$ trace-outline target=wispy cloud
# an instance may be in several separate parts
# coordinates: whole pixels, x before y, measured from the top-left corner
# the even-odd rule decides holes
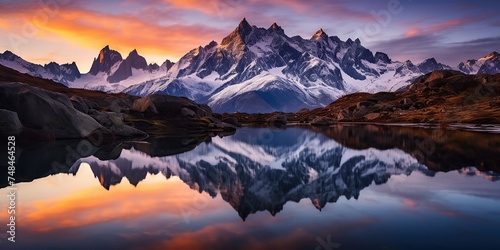
[[[123,53],[136,49],[145,56],[159,56],[176,60],[194,47],[205,45],[212,40],[219,41],[233,29],[244,16],[250,23],[262,27],[267,27],[276,22],[283,27],[289,36],[298,35],[309,37],[321,27],[330,35],[337,35],[343,39],[360,37],[359,31],[377,24],[377,18],[372,14],[387,11],[387,1],[371,1],[365,0],[353,2],[346,0],[224,0],[205,1],[199,0],[127,0],[99,1],[95,0],[47,1],[5,0],[1,2],[0,34],[0,49],[9,49],[9,34],[20,34],[26,24],[35,24],[40,31],[29,37],[32,43],[22,48],[28,60],[47,57],[49,52],[57,46],[70,52],[60,53],[61,57],[54,59],[62,62],[75,61],[80,65],[90,63],[84,53],[98,50],[107,44]],[[490,36],[499,32],[500,18],[495,11],[499,4],[485,1],[472,4],[464,0],[449,2],[415,1],[401,0],[402,13],[392,15],[387,25],[382,27],[376,36],[361,37],[363,44],[368,44],[368,48],[378,50],[384,49],[392,57],[419,60],[429,57],[436,51],[439,59],[441,49],[448,50],[449,42],[458,39]],[[64,3],[54,7],[41,4],[52,2]],[[455,38],[443,37],[443,33],[454,33]],[[76,58],[64,58],[68,53],[79,57]],[[73,53],[76,48],[81,54]]]
[[[434,57],[439,60],[451,66],[457,66],[456,64],[467,59],[476,59],[485,56],[495,50],[500,51],[500,37],[490,37],[449,43],[442,41],[444,40],[442,35],[427,34],[422,34],[413,36],[390,40],[380,42],[372,47],[378,51],[385,51],[392,55],[399,55],[394,58],[400,60],[405,60],[408,58],[415,58],[415,64],[430,57]]]
[[[98,49],[107,44],[126,50],[137,48],[144,52],[149,53],[165,54],[174,57],[180,57],[187,51],[193,48],[193,44],[205,44],[215,37],[220,37],[228,31],[200,24],[180,24],[164,25],[146,21],[141,15],[119,14],[109,14],[72,7],[66,7],[48,20],[39,20],[35,18],[26,18],[27,13],[17,11],[7,8],[0,23],[3,28],[4,32],[14,33],[18,32],[19,28],[16,23],[24,18],[29,25],[34,25],[39,29],[48,31],[74,43],[78,43],[83,46]],[[152,9],[145,9],[144,13],[148,18],[160,16],[163,12]],[[29,7],[28,13],[35,13],[43,10],[43,8]]]

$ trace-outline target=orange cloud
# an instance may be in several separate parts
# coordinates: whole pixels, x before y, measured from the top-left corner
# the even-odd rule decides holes
[[[42,7],[36,8],[32,7],[25,12],[21,11],[6,11],[2,16],[0,27],[11,33],[22,35],[23,27],[30,27],[49,32],[37,32],[35,38],[50,39],[55,34],[72,43],[76,43],[97,50],[109,44],[113,48],[127,52],[137,48],[141,53],[163,55],[174,60],[180,57],[193,48],[207,43],[216,38],[222,38],[228,30],[220,30],[203,25],[181,24],[161,25],[158,20],[154,22],[146,22],[140,15],[100,13],[71,7],[67,7],[53,15],[45,15],[49,18],[40,18],[35,13],[46,13]]]
[[[333,15],[344,18],[359,19],[366,21],[373,21],[373,16],[367,12],[357,11],[347,8],[344,4],[331,1],[325,4],[325,1],[321,1],[283,0],[276,0],[272,1],[264,0],[248,0],[244,1],[240,0],[215,0],[211,1],[193,0],[163,0],[163,2],[174,8],[180,9],[197,10],[209,15],[216,16],[229,16],[243,18],[237,14],[241,14],[249,9],[249,8],[266,10],[271,8],[282,9],[286,8],[292,10],[297,13],[306,13],[310,14],[311,11],[324,13],[329,15]],[[246,16],[250,18],[252,16]]]
[[[452,20],[449,20],[444,22],[433,24],[429,26],[421,28],[413,28],[419,24],[415,23],[411,23],[412,28],[408,29],[405,33],[405,37],[410,37],[420,35],[424,33],[434,33],[443,31],[452,28],[470,23],[474,21],[474,19],[456,19]]]
[[[155,249],[183,249],[198,250],[206,249],[208,245],[216,249],[223,249],[231,246],[224,245],[230,242],[237,242],[239,238],[241,243],[237,245],[239,249],[257,250],[262,249],[295,249],[299,245],[303,245],[305,239],[309,245],[315,246],[315,236],[302,229],[296,229],[285,235],[279,235],[266,237],[252,238],[249,239],[247,234],[248,227],[243,227],[239,223],[222,223],[212,226],[208,226],[196,231],[184,233],[174,234],[172,239],[154,243],[146,247],[142,246],[140,248]],[[311,242],[307,241],[312,238]]]
[[[405,32],[405,36],[410,37],[418,35],[422,33],[422,30],[420,29],[411,29]]]
[[[187,213],[194,218],[201,215],[200,211],[196,212],[197,206],[203,200],[203,209],[209,211],[219,205],[215,202],[205,193],[201,194],[196,193],[180,181],[168,181],[157,183],[144,183],[139,189],[129,184],[119,185],[108,191],[103,191],[101,186],[84,189],[65,197],[34,202],[25,202],[21,204],[19,220],[22,221],[24,227],[37,232],[44,232],[67,228],[74,228],[112,221],[127,221],[147,215],[155,216],[161,213],[167,213],[178,217],[179,222],[183,222],[183,214]]]
[[[413,200],[409,199],[403,199],[403,202],[405,206],[410,207],[414,207],[418,204]]]
[[[231,4],[232,1],[212,1],[192,0],[163,0],[163,2],[175,8],[177,8],[202,11],[203,12],[207,14],[216,14],[216,12],[220,11],[224,11],[223,7],[235,7],[238,5],[236,4]]]
[[[469,20],[463,19],[454,19],[456,20],[451,20],[444,22],[435,24],[427,28],[428,31],[431,32],[438,32],[444,30],[470,22]]]

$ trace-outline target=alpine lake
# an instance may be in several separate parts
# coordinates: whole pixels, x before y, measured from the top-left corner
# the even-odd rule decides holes
[[[149,138],[144,141],[125,141],[97,148],[87,141],[59,141],[43,145],[19,146],[16,150],[17,209],[16,214],[16,243],[7,242],[7,225],[1,232],[0,249],[314,249],[319,250],[342,249],[500,249],[500,133],[493,131],[466,129],[342,124],[328,127],[290,127],[283,129],[243,127],[233,135],[200,141],[195,138]],[[4,170],[0,175],[1,210],[7,211],[9,190],[7,174]],[[0,221],[8,221],[8,213],[1,213]],[[2,151],[1,156],[6,159],[6,152]]]

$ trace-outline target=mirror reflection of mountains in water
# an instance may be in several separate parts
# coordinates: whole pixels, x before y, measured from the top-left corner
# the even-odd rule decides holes
[[[208,193],[213,197],[219,194],[245,219],[249,214],[267,210],[274,215],[283,209],[284,205],[290,201],[298,202],[304,198],[310,199],[316,208],[321,209],[328,203],[336,202],[341,196],[358,199],[361,191],[373,183],[377,185],[386,183],[392,175],[409,175],[415,170],[432,177],[436,171],[460,170],[464,174],[484,175],[487,179],[494,181],[499,179],[499,146],[500,139],[498,135],[457,131],[450,131],[397,127],[363,126],[340,126],[327,128],[315,128],[315,131],[299,128],[289,128],[285,130],[275,130],[260,128],[242,128],[233,137],[215,138],[210,142],[203,142],[191,151],[162,157],[168,151],[162,148],[168,140],[154,140],[149,143],[133,143],[122,149],[119,158],[112,160],[101,160],[96,156],[91,156],[80,159],[67,172],[77,174],[81,162],[89,163],[94,174],[106,189],[121,182],[124,176],[131,184],[136,185],[149,174],[162,174],[167,177],[177,176],[194,190]],[[483,170],[478,172],[474,167]]]
[[[174,175],[195,190],[215,196],[219,194],[245,219],[251,213],[267,210],[274,214],[278,213],[288,201],[298,201],[307,197],[319,209],[345,195],[347,199],[359,197],[361,190],[373,184],[385,184],[392,175],[409,175],[415,170],[432,177],[436,171],[444,172],[456,170],[468,175],[482,175],[490,181],[500,180],[500,135],[484,133],[403,127],[364,125],[340,125],[327,128],[289,128],[285,130],[276,130],[265,128],[240,128],[234,136],[210,139],[202,138],[157,139],[151,138],[145,142],[126,142],[97,148],[86,141],[59,141],[47,145],[33,146],[19,146],[16,150],[16,182],[27,182],[53,174],[66,173],[76,174],[82,162],[89,163],[94,174],[106,189],[121,182],[124,176],[132,185],[137,185],[150,174],[161,174],[169,178]],[[6,178],[1,177],[0,187],[7,187]]]

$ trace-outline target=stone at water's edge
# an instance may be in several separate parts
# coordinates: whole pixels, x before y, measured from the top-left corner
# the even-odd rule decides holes
[[[3,133],[8,134],[18,134],[23,128],[23,127],[20,121],[16,112],[11,111],[3,109],[0,109],[0,117],[2,118],[0,121],[0,129]]]
[[[237,118],[233,116],[226,118],[221,121],[223,122],[237,127],[242,125],[239,124],[239,123]]]
[[[326,126],[331,125],[335,123],[335,120],[331,118],[322,116],[321,116],[314,118],[310,123],[311,125],[318,126]]]
[[[367,121],[371,121],[376,119],[380,117],[382,115],[379,113],[369,113],[371,114],[366,114],[364,117]]]
[[[124,124],[124,119],[123,114],[119,113],[111,112],[101,112],[93,109],[89,110],[89,115],[92,117],[107,129],[114,135],[121,137],[147,137],[148,135],[142,131],[141,131],[130,126]]]
[[[190,110],[194,112],[195,116],[199,117],[197,114],[201,107],[196,103],[186,98],[164,95],[157,95],[153,95],[142,98],[135,100],[133,104],[131,110],[143,113],[148,113],[161,114],[175,116],[182,116],[182,109],[185,108]]]
[[[4,82],[0,84],[0,108],[16,112],[22,125],[26,128],[34,130],[51,136],[55,138],[83,138],[91,135],[94,131],[99,130],[105,131],[107,130],[91,117],[75,109],[72,105],[70,100],[66,95],[30,86],[24,83]]]

